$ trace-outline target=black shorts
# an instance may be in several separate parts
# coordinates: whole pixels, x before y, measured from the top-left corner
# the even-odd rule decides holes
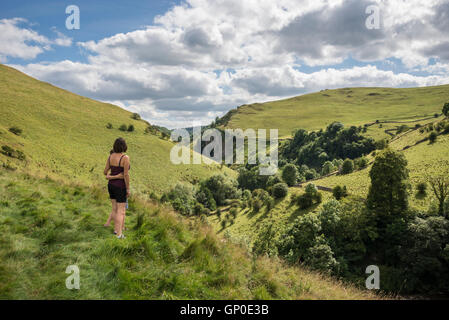
[[[125,203],[126,201],[126,188],[122,188],[109,184],[108,185],[108,190],[110,197],[110,199],[113,199],[117,201],[115,202],[121,203]]]

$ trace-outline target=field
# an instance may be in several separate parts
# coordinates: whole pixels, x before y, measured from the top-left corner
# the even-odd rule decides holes
[[[420,88],[393,89],[389,88],[348,88],[333,90],[326,90],[319,92],[300,96],[284,100],[241,106],[234,112],[225,126],[229,128],[254,128],[279,129],[279,137],[286,137],[291,136],[292,131],[299,128],[310,130],[318,130],[335,121],[341,122],[347,126],[354,125],[358,126],[377,121],[390,120],[401,121],[422,118],[441,112],[442,105],[449,100],[449,85]]]
[[[120,136],[124,137],[128,144],[128,151],[131,161],[131,170],[132,192],[143,193],[154,192],[159,195],[178,182],[194,182],[218,172],[234,175],[233,171],[226,168],[221,169],[216,165],[173,165],[169,157],[173,142],[162,140],[159,136],[144,133],[147,123],[141,120],[131,119],[132,113],[113,105],[99,102],[71,93],[27,76],[14,69],[0,65],[0,146],[5,145],[23,152],[27,161],[18,161],[0,153],[0,162],[15,166],[42,177],[48,176],[65,181],[70,181],[87,185],[96,184],[104,184],[103,170],[110,150],[115,139]],[[117,129],[123,124],[128,125],[132,124],[136,129],[132,132],[124,132]],[[19,137],[8,130],[14,126],[18,127],[24,131]],[[112,123],[113,129],[105,128],[108,123]]]
[[[50,179],[38,179],[26,174],[0,169],[0,245],[0,299],[371,299],[379,297],[299,267],[288,267],[279,261],[266,258],[252,259],[244,247],[215,234],[210,228],[195,219],[183,219],[169,209],[134,197],[130,202],[127,221],[127,239],[119,241],[114,237],[111,230],[102,226],[109,212],[108,200],[103,189],[61,184]],[[65,285],[66,269],[70,265],[78,265],[80,272],[80,290],[68,290]]]

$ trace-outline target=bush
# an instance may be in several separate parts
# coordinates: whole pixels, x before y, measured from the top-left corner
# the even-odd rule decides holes
[[[204,210],[204,206],[200,203],[196,203],[193,210],[194,214],[198,216],[202,214]]]
[[[236,208],[231,208],[230,211],[231,216],[235,219],[236,218],[238,213],[238,209]]]
[[[375,147],[377,150],[381,150],[385,149],[388,145],[388,143],[386,139],[380,139],[375,142]]]
[[[133,113],[131,117],[132,119],[137,120],[141,120],[141,116],[137,113]]]
[[[224,176],[224,175],[219,174],[210,177],[202,182],[202,188],[206,188],[209,189],[215,201],[217,206],[223,205],[226,199],[235,199],[240,198],[239,190],[237,188],[237,182],[234,180]]]
[[[297,182],[298,176],[298,172],[297,167],[293,164],[287,164],[283,169],[282,173],[282,177],[284,181],[289,185],[287,186],[292,186],[296,184]]]
[[[134,131],[134,127],[132,124],[128,126],[127,131],[129,132],[133,132]]]
[[[446,123],[444,127],[443,133],[448,134],[449,132],[449,123]]]
[[[9,127],[9,131],[16,135],[20,136],[22,133],[22,129],[19,128],[15,126],[14,126],[10,128]]]
[[[348,174],[354,171],[354,162],[350,159],[346,159],[343,163],[342,170],[342,174]]]
[[[109,122],[106,126],[107,129],[112,129],[113,127],[114,126],[110,123]]]
[[[355,162],[358,168],[365,168],[368,164],[368,160],[364,157],[363,157],[356,159]]]
[[[5,155],[10,157],[14,157],[14,149],[6,145],[4,145],[3,144],[1,153]]]
[[[425,196],[427,193],[427,184],[423,182],[422,182],[417,185],[417,195],[421,196]]]
[[[431,144],[434,144],[432,143],[436,142],[437,138],[437,133],[433,131],[432,131],[429,136],[428,138]]]
[[[322,175],[326,175],[331,173],[332,172],[336,169],[331,161],[326,161],[323,165],[321,172]]]
[[[447,117],[449,116],[449,103],[445,103],[444,107],[443,105],[442,113]]]
[[[301,195],[296,198],[296,202],[300,209],[305,209],[309,208],[315,204],[317,204],[321,203],[322,199],[322,195],[318,191],[315,185],[313,184],[308,184],[303,195]]]
[[[169,201],[172,205],[174,209],[182,214],[186,215],[190,215],[193,211],[195,205],[195,201],[191,187],[186,185],[181,184],[177,184],[169,193],[162,195],[161,202]]]
[[[25,154],[21,151],[20,150],[16,150],[16,155],[17,159],[22,161],[26,159],[26,158]]]
[[[274,185],[272,191],[273,196],[277,199],[284,198],[288,193],[288,185],[284,183],[278,183]]]
[[[252,203],[252,207],[255,212],[259,212],[263,205],[263,203],[260,199],[256,198],[254,199],[253,199]]]
[[[333,195],[336,199],[337,200],[341,200],[341,198],[346,197],[348,194],[346,186],[342,187],[339,185],[337,185],[337,186],[333,188]]]
[[[128,129],[126,125],[127,124],[122,124],[119,128],[120,131],[126,131]]]
[[[315,170],[314,169],[310,169],[306,171],[304,175],[306,180],[310,180],[314,179],[318,176]]]

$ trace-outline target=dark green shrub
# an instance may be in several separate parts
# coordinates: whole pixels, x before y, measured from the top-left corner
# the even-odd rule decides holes
[[[135,130],[134,125],[133,126],[132,124],[128,126],[127,131],[129,132],[133,132]]]
[[[22,133],[22,129],[18,128],[20,127],[12,126],[14,127],[9,128],[9,131],[16,135],[20,136]]]
[[[141,120],[141,116],[137,113],[133,113],[131,117],[133,118],[131,119],[137,120]]]
[[[236,208],[231,208],[230,210],[230,214],[234,219],[236,218],[238,213],[238,209]]]
[[[430,143],[433,144],[435,141],[436,143],[437,137],[437,133],[433,131],[432,131],[429,136],[428,138]]]
[[[284,166],[282,173],[282,177],[284,181],[289,185],[287,186],[292,186],[296,184],[297,182],[298,176],[298,172],[297,167],[293,164],[286,164],[288,165]]]
[[[15,153],[14,154],[14,149],[6,145],[4,145],[3,144],[1,153],[5,155],[10,157],[14,157]]]
[[[449,116],[449,103],[445,103],[444,107],[443,105],[442,113],[447,117]]]
[[[127,127],[125,124],[122,124],[119,128],[120,131],[127,131],[128,128]]]
[[[114,126],[110,123],[109,122],[106,126],[107,129],[112,129],[113,127]]]
[[[284,198],[288,193],[288,185],[284,183],[278,183],[274,185],[272,191],[273,196],[277,199]]]
[[[337,200],[341,200],[340,199],[347,196],[348,195],[346,186],[342,187],[339,185],[337,185],[337,186],[333,188],[333,195]]]
[[[343,163],[343,164],[341,172],[343,174],[348,174],[352,172],[353,172],[354,168],[354,162],[350,159],[346,159]]]
[[[259,212],[263,205],[263,203],[260,199],[256,198],[254,199],[253,199],[252,203],[252,207],[255,212]]]
[[[202,214],[204,209],[204,206],[200,203],[196,203],[193,210],[194,214],[198,216]]]
[[[421,196],[425,196],[427,193],[427,184],[423,182],[422,182],[417,185],[417,195]]]

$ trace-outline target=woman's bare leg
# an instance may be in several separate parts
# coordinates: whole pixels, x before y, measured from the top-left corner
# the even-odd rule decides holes
[[[123,230],[125,217],[126,209],[126,203],[117,203],[117,211],[115,224],[114,228],[115,227],[116,234],[117,236],[121,236]]]
[[[112,208],[111,213],[108,218],[106,223],[104,225],[105,227],[109,227],[111,222],[116,214],[117,210],[117,203],[115,199],[111,199]]]

